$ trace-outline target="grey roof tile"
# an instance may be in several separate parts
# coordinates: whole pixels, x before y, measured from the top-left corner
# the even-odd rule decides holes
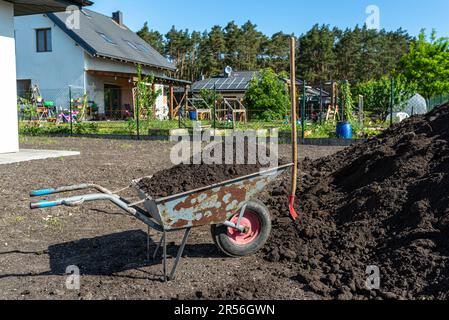
[[[135,33],[125,26],[121,26],[115,22],[112,18],[90,10],[84,9],[80,15],[80,29],[68,29],[65,22],[68,17],[69,13],[64,12],[48,14],[49,18],[69,35],[75,41],[89,53],[93,55],[117,59],[168,70],[176,70],[176,66],[170,62]]]

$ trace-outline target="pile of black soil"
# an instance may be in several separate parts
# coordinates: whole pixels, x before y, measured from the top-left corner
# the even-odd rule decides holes
[[[200,164],[194,164],[194,158],[190,159],[189,164],[181,164],[157,173],[151,178],[145,178],[139,182],[139,188],[147,194],[155,198],[167,197],[173,195],[189,191],[230,180],[255,173],[268,168],[267,160],[271,155],[271,149],[264,145],[257,145],[255,150],[254,146],[246,142],[241,148],[234,143],[226,145],[233,151],[233,159],[226,159],[225,144],[222,145],[222,149],[221,164],[205,164],[204,159],[211,159],[204,156],[213,156],[217,149],[210,146],[205,148],[201,151],[203,155],[200,160]],[[258,157],[256,152],[258,149],[263,150],[264,158]],[[285,159],[279,159],[279,164],[286,164]],[[223,164],[225,163],[246,163],[244,164]],[[273,153],[273,157],[277,157],[277,154]],[[238,158],[243,155],[242,159]]]
[[[425,115],[411,118],[363,144],[350,147],[334,155],[314,162],[306,161],[302,164],[298,195],[298,208],[303,216],[294,224],[285,221],[288,211],[285,195],[289,187],[285,182],[273,187],[264,200],[271,208],[274,217],[272,237],[263,254],[269,261],[284,262],[288,267],[297,269],[296,281],[303,283],[304,287],[327,298],[356,299],[449,299],[449,105],[445,105]],[[380,288],[376,289],[377,279],[375,274],[366,274],[369,266],[379,267]]]

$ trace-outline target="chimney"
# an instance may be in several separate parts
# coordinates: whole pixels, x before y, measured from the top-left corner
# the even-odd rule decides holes
[[[121,11],[117,11],[112,13],[112,18],[115,22],[121,26],[123,25],[123,13]]]

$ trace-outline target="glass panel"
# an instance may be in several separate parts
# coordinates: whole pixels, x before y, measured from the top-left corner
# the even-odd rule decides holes
[[[115,44],[108,36],[103,33],[98,33],[105,41],[111,44]]]
[[[36,31],[37,35],[37,51],[40,52],[44,52],[45,50],[45,34],[43,30],[38,30]]]
[[[52,51],[52,36],[51,29],[45,31],[46,33],[46,51]]]
[[[138,50],[137,46],[132,43],[133,42],[127,41],[126,41],[128,45],[132,48],[136,50]]]

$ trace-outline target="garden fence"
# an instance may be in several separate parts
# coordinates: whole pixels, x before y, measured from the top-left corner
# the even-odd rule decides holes
[[[128,137],[133,136],[138,139],[142,136],[168,136],[171,129],[187,128],[192,129],[195,124],[186,112],[184,117],[161,121],[154,118],[155,114],[146,114],[142,107],[134,108],[135,103],[131,86],[117,87],[112,85],[102,84],[102,90],[94,89],[87,92],[81,87],[74,86],[41,90],[37,88],[18,91],[18,108],[20,132],[24,134],[66,135],[75,134],[111,135]],[[298,86],[298,124],[303,136],[310,130],[310,126],[321,127],[316,130],[333,130],[327,121],[329,117],[335,122],[347,120],[345,116],[345,102],[339,99],[332,103],[329,93],[315,88],[314,94],[310,94],[310,85],[305,100],[303,98],[304,86]],[[405,113],[409,116],[425,113],[449,101],[449,94],[434,97],[426,99],[418,95],[411,96],[395,93],[394,83],[392,83],[389,101],[385,103],[384,113],[377,115],[369,115],[370,118],[376,117],[388,125],[389,121],[401,113]],[[260,110],[246,108],[246,117],[248,122],[235,124],[231,120],[225,121],[218,121],[214,118],[202,121],[202,125],[218,129],[256,129],[281,128],[285,131],[289,131],[290,121],[288,114],[277,119],[262,119]],[[368,122],[364,96],[352,96],[353,101],[351,122],[360,130]],[[339,106],[337,114],[330,116],[331,104]],[[161,97],[157,105],[164,104],[168,110],[168,103],[167,98]],[[139,109],[140,118],[136,116]],[[150,113],[155,111],[148,109]],[[163,119],[168,119],[168,115]]]

